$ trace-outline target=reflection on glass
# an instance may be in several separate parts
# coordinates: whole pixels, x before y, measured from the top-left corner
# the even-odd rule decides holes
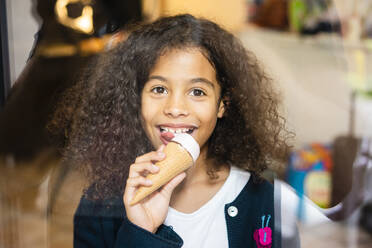
[[[303,247],[369,247],[371,243],[372,167],[372,158],[371,49],[371,1],[331,0],[265,0],[203,1],[143,0],[141,4],[145,19],[152,21],[161,16],[187,12],[209,18],[234,32],[241,40],[244,46],[256,55],[283,95],[283,115],[287,120],[288,125],[296,134],[292,155],[286,163],[275,165],[264,173],[265,177],[275,182],[277,193],[281,194],[280,210],[282,217],[282,247],[296,247],[298,240],[292,239],[298,235]],[[138,12],[122,5],[109,5],[114,2],[131,4],[138,1],[59,0],[55,1],[37,0],[39,4],[49,2],[53,5],[46,16],[54,16],[51,20],[44,20],[34,53],[13,91],[5,112],[0,112],[0,141],[8,140],[0,146],[0,247],[71,247],[73,240],[73,218],[85,187],[89,187],[84,176],[68,163],[61,163],[63,149],[69,138],[71,120],[87,89],[75,84],[88,64],[92,63],[96,55],[114,48],[126,39],[130,31],[111,32],[123,26],[128,21],[121,18]],[[56,128],[60,141],[51,144],[46,142],[50,135],[44,133],[54,114],[58,115]],[[258,216],[263,242],[267,220],[274,221],[266,214]],[[22,154],[33,154],[32,159],[23,161]],[[63,94],[70,96],[63,104],[60,99]],[[93,66],[88,76],[100,69]],[[21,1],[10,1],[15,7]],[[64,111],[54,111],[61,105]],[[23,47],[18,44],[17,52]],[[229,213],[237,213],[232,208]]]
[[[58,21],[62,24],[68,27],[73,29],[87,34],[91,34],[94,32],[93,21],[93,8],[90,6],[91,0],[57,0],[55,7],[55,11]],[[70,17],[68,11],[67,6],[72,4],[78,5],[76,4],[82,5],[81,15],[74,18]]]

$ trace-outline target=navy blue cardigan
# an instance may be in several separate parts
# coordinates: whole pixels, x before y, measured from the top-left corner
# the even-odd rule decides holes
[[[157,232],[154,234],[130,222],[126,217],[122,197],[100,204],[88,200],[83,196],[74,217],[74,247],[78,248],[91,247],[109,248],[113,247],[132,248],[136,247],[171,248],[181,247],[183,244],[183,240],[170,226],[162,225],[158,228]],[[275,220],[279,219],[274,214],[274,192],[273,185],[266,181],[256,182],[249,180],[236,199],[232,202],[225,205],[225,215],[227,226],[229,248],[250,247],[257,247],[254,237],[254,232],[267,225],[272,229],[272,241],[271,248],[281,248],[280,224],[274,232]],[[263,216],[267,217],[263,225]],[[268,221],[268,214],[271,218]]]

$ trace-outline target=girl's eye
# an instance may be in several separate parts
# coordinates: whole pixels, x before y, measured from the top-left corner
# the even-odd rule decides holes
[[[194,89],[189,93],[193,96],[205,96],[206,95],[204,91],[200,89]]]
[[[156,94],[166,94],[167,92],[167,91],[164,87],[158,86],[153,88],[152,87],[151,92],[152,92]]]

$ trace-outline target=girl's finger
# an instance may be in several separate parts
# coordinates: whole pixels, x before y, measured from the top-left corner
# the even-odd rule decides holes
[[[133,199],[135,193],[138,188],[138,187],[143,186],[148,187],[152,185],[152,181],[140,176],[139,176],[135,178],[128,178],[126,184],[124,195],[124,202],[125,204],[129,204],[131,200],[132,199]]]
[[[128,178],[127,183],[127,187],[139,188],[137,187],[141,186],[150,186],[152,185],[152,181],[140,176],[139,177],[133,178]]]
[[[159,151],[162,152],[163,152],[163,151],[165,147],[165,145],[163,144],[157,149],[158,153]]]
[[[165,157],[165,155],[163,151],[164,147],[164,145],[161,145],[157,151],[150,152],[136,158],[135,163],[138,163],[150,161],[159,161],[164,159]]]
[[[158,172],[160,168],[150,162],[144,162],[142,163],[137,163],[130,166],[130,169],[128,177],[131,178],[135,178],[146,172],[146,171],[154,174]]]
[[[157,151],[148,153],[136,158],[136,163],[131,165],[128,177],[125,188],[124,196],[123,196],[125,204],[129,204],[135,193],[137,189],[140,185],[147,186],[146,183],[150,183],[149,187],[153,183],[142,181],[146,179],[140,175],[147,171],[151,173],[157,173],[159,170],[159,168],[149,161],[157,161],[161,160],[165,158],[165,154],[162,152],[165,146],[161,145]]]

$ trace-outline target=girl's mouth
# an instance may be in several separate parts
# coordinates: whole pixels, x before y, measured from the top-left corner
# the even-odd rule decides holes
[[[158,127],[160,131],[160,140],[161,140],[163,144],[167,145],[174,137],[174,136],[178,134],[185,133],[192,135],[192,134],[196,128],[197,127],[184,127],[180,128],[165,126],[158,126]]]

